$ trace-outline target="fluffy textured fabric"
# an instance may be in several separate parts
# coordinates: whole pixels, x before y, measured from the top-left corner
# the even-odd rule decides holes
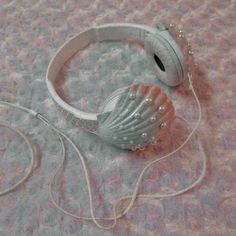
[[[96,137],[71,124],[69,117],[62,113],[49,96],[45,84],[45,74],[48,63],[55,51],[65,40],[91,25],[114,22],[121,22],[147,24],[152,26],[161,20],[182,25],[195,51],[195,59],[199,66],[195,73],[194,82],[203,110],[203,121],[199,132],[209,159],[206,179],[197,188],[179,197],[160,200],[139,200],[125,218],[120,220],[114,230],[106,231],[100,230],[92,223],[77,221],[59,212],[50,202],[48,194],[48,179],[61,160],[59,142],[57,137],[41,123],[22,112],[12,109],[0,107],[0,122],[10,123],[24,131],[31,139],[37,154],[37,162],[33,173],[25,184],[12,193],[0,198],[0,235],[27,235],[56,235],[102,236],[119,235],[139,236],[202,235],[236,235],[236,137],[235,133],[236,125],[235,93],[236,87],[236,62],[235,1],[219,0],[189,1],[185,0],[135,1],[89,1],[61,0],[17,1],[1,0],[0,13],[0,99],[18,103],[27,106],[45,114],[56,125],[65,130],[78,145],[86,157],[92,179],[92,188],[96,216],[109,215],[115,199],[128,194],[143,166],[156,155],[167,151],[181,141],[188,132],[183,122],[177,120],[172,131],[172,141],[167,138],[143,153],[132,153],[119,150],[104,143]],[[139,81],[158,84],[166,91],[174,102],[178,115],[183,117],[193,124],[197,120],[196,105],[186,83],[175,89],[167,88],[158,82],[147,62],[144,50],[134,43],[109,42],[90,46],[87,50],[79,53],[64,67],[57,85],[58,91],[64,99],[75,106],[92,111],[97,109],[106,96],[118,88]],[[150,170],[141,186],[140,192],[144,193],[173,191],[185,187],[198,177],[201,164],[195,139],[180,153]],[[89,215],[87,194],[81,164],[68,144],[67,146],[67,161],[53,188],[54,194],[60,205],[74,213]],[[0,128],[0,185],[2,189],[15,182],[22,176],[29,161],[28,151],[21,139],[5,128]]]

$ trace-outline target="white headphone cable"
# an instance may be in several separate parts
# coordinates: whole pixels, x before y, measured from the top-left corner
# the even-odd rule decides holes
[[[1,104],[9,106],[14,107],[27,112],[36,117],[51,128],[59,137],[62,147],[62,152],[63,158],[61,163],[55,173],[51,178],[49,182],[49,195],[53,203],[58,209],[64,213],[77,219],[93,220],[93,221],[99,228],[104,229],[110,229],[114,227],[118,219],[125,215],[129,211],[133,205],[136,198],[160,198],[171,197],[176,196],[188,191],[193,188],[203,180],[206,170],[206,157],[202,145],[199,140],[199,147],[203,161],[202,170],[200,175],[197,180],[187,187],[181,190],[172,193],[164,194],[138,194],[139,187],[142,180],[143,176],[148,169],[153,165],[165,159],[174,154],[185,146],[190,139],[196,131],[200,124],[202,115],[200,103],[192,84],[192,75],[188,74],[189,81],[192,92],[196,101],[199,112],[199,116],[196,124],[184,142],[177,148],[171,152],[159,158],[152,161],[147,165],[144,168],[139,176],[134,189],[132,195],[126,196],[119,199],[113,207],[113,217],[100,217],[102,218],[95,217],[93,205],[92,194],[87,166],[86,167],[85,159],[80,151],[74,142],[70,138],[51,123],[45,117],[38,113],[30,109],[14,104],[2,101],[0,103]],[[53,196],[52,191],[52,185],[53,181],[63,164],[65,160],[65,148],[64,143],[62,137],[66,139],[72,146],[76,152],[81,161],[84,170],[87,186],[89,198],[90,211],[91,217],[85,217],[73,214],[64,209],[57,204]],[[123,212],[117,215],[116,210],[117,205],[121,200],[131,199],[128,205]],[[109,226],[104,226],[99,224],[98,220],[102,220],[115,221]],[[19,183],[8,189],[8,192],[4,191],[4,195],[5,194],[15,189],[20,184],[25,181],[26,178],[19,182]],[[32,150],[31,144],[28,142],[26,137],[24,136],[25,141],[29,144]],[[27,174],[27,178],[29,176],[32,170]]]
[[[27,168],[27,171],[25,175],[16,183],[10,187],[4,190],[1,190],[0,192],[0,196],[2,196],[8,193],[13,191],[14,190],[20,185],[24,183],[28,178],[32,172],[34,167],[35,160],[35,156],[33,148],[29,140],[21,131],[6,124],[2,124],[1,122],[0,127],[4,127],[9,129],[16,133],[21,137],[22,137],[25,142],[30,150],[31,158],[29,165]]]

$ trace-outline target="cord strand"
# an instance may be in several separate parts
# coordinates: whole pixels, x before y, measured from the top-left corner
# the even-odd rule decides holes
[[[60,165],[54,173],[50,178],[49,183],[49,196],[52,202],[58,210],[72,217],[77,219],[92,220],[96,225],[98,227],[102,229],[109,229],[113,228],[116,224],[118,219],[122,217],[129,212],[137,198],[154,198],[159,199],[168,197],[172,197],[183,194],[193,188],[201,182],[205,175],[206,171],[206,155],[199,139],[199,148],[201,155],[203,164],[200,176],[193,183],[186,187],[180,190],[171,193],[163,194],[139,194],[139,188],[144,175],[149,168],[154,165],[166,159],[172,155],[179,151],[187,144],[194,134],[198,128],[200,124],[202,116],[202,112],[200,102],[195,91],[193,87],[192,80],[192,75],[188,73],[190,88],[194,96],[198,109],[198,119],[194,127],[188,136],[182,144],[174,150],[167,154],[161,157],[155,159],[146,165],[141,172],[138,178],[134,189],[132,194],[121,198],[117,200],[113,207],[113,217],[95,217],[93,204],[92,193],[89,175],[87,166],[84,157],[75,143],[63,132],[52,124],[49,120],[39,113],[32,110],[19,105],[13,104],[8,102],[0,101],[0,104],[5,105],[19,109],[29,113],[40,120],[46,125],[51,128],[59,138],[62,149],[62,159]],[[85,176],[87,188],[88,192],[90,213],[91,217],[87,217],[74,214],[66,210],[59,205],[56,201],[53,195],[52,190],[52,186],[55,179],[57,175],[61,169],[64,163],[66,154],[65,151],[65,145],[63,139],[64,139],[71,144],[82,164]],[[32,161],[28,172],[25,178],[24,178],[15,185],[8,189],[3,192],[0,192],[0,196],[10,192],[14,190],[18,186],[25,181],[25,179],[29,176],[33,169],[32,164],[34,160],[33,150],[31,145],[26,136],[25,136],[19,131],[14,128],[10,128],[23,137],[30,149],[32,153]],[[129,200],[128,206],[123,209],[121,213],[117,215],[117,207],[118,203],[125,200]],[[105,226],[99,223],[98,220],[113,221],[109,226]]]
[[[24,140],[28,147],[30,151],[30,153],[31,159],[28,167],[26,168],[27,170],[26,174],[16,183],[12,185],[12,186],[0,191],[0,196],[2,196],[13,191],[14,190],[20,185],[24,183],[28,178],[31,174],[33,170],[35,161],[35,154],[32,146],[29,140],[21,131],[6,124],[2,124],[1,122],[0,127],[4,127],[9,129],[18,134]]]

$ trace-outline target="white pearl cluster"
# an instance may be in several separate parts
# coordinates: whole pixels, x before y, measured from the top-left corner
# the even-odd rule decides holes
[[[148,134],[149,133],[143,132],[140,136],[145,143],[147,144],[149,143],[153,145],[156,143],[157,139],[155,136],[153,136],[149,137]],[[144,150],[145,145],[141,144],[142,143],[136,144],[135,145],[133,140],[128,140],[128,139],[125,135],[123,138],[123,141],[127,141],[130,143],[128,144],[134,145],[132,148],[133,151],[138,150]],[[157,110],[157,111],[156,115],[152,115],[150,118],[150,122],[153,123],[154,123],[158,120],[157,119],[158,114],[163,114],[166,110],[165,106],[159,106]],[[138,120],[142,118],[142,114],[139,112],[137,112],[133,114],[134,118],[134,119]],[[151,105],[153,101],[152,98],[147,98],[149,97],[145,98],[144,103],[147,105]],[[130,100],[135,100],[136,98],[136,94],[133,92],[131,92],[128,96]],[[162,122],[159,126],[161,130],[162,129],[167,127],[167,123],[166,122]],[[124,128],[121,124],[119,127],[119,129],[123,129]],[[134,125],[133,127],[132,125],[131,130],[134,131],[135,129]],[[114,135],[113,140],[117,140],[117,137],[115,136]],[[125,146],[124,143],[123,146]]]
[[[180,47],[182,52],[183,52],[184,56],[187,66],[188,69],[190,69],[191,65],[192,65],[194,52],[184,33],[184,31],[176,26],[176,25],[172,23],[170,24],[169,25],[169,31],[171,34],[173,36]]]

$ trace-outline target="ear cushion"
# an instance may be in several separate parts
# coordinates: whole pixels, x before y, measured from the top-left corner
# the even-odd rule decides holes
[[[186,69],[183,55],[177,44],[174,41],[163,36],[158,33],[154,34],[149,34],[145,40],[144,44],[148,59],[153,69],[157,76],[161,81],[169,86],[174,86],[178,85],[185,79],[186,75]]]
[[[185,61],[186,59],[184,55],[182,50],[177,42],[172,36],[169,32],[170,31],[163,31],[162,30],[161,35],[168,43],[169,49],[170,47],[170,52],[173,52],[173,59],[175,55],[177,59],[177,60],[179,64],[178,64],[181,68],[183,73],[181,78],[180,79],[180,83],[187,78],[187,73],[188,71],[186,61]]]

